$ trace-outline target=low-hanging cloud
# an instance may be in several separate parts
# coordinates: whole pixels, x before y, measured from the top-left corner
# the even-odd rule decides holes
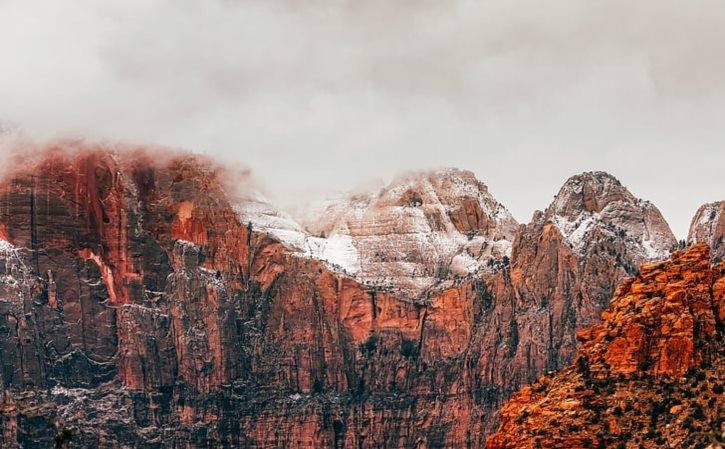
[[[223,156],[251,166],[279,201],[292,206],[304,196],[350,188],[370,177],[389,178],[400,170],[453,165],[473,170],[522,222],[537,208],[544,208],[569,174],[599,168],[617,175],[635,194],[656,202],[680,236],[699,203],[725,198],[722,118],[725,114],[725,3],[712,0],[697,2],[665,1],[547,2],[531,0],[382,1],[142,0],[112,1],[0,0],[0,118],[38,136],[79,135],[159,143]]]

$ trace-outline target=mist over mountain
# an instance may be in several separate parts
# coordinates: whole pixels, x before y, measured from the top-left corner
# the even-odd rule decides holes
[[[721,449],[725,445],[724,356],[725,305],[725,135],[722,131],[725,102],[725,4],[721,1],[541,1],[173,0],[0,0],[0,449],[203,449],[472,449],[476,448]]]
[[[302,197],[316,199],[351,189],[373,177],[390,182],[401,171],[457,167],[473,171],[520,222],[529,222],[532,212],[551,200],[563,180],[575,173],[602,169],[616,176],[637,195],[655,202],[680,238],[685,238],[690,218],[700,204],[719,200],[725,187],[718,169],[725,163],[719,117],[725,113],[725,64],[714,55],[722,53],[724,8],[717,0],[705,0],[696,6],[676,1],[631,3],[618,0],[588,5],[566,0],[554,8],[533,0],[520,2],[455,0],[451,2],[315,1],[310,2],[213,0],[204,2],[158,0],[117,3],[83,0],[68,5],[49,0],[4,0],[0,6],[0,51],[4,55],[0,77],[0,117],[41,138],[72,135],[115,141],[149,142],[190,149],[248,165],[264,182],[275,202],[287,209]]]
[[[568,178],[552,203],[521,226],[470,171],[452,169],[409,173],[377,191],[353,194],[327,206],[315,221],[300,223],[267,201],[248,179],[249,173],[197,154],[155,147],[68,140],[26,147],[6,167],[0,186],[0,350],[2,356],[0,416],[3,448],[42,447],[52,443],[73,447],[353,447],[482,447],[499,422],[498,410],[512,393],[550,371],[564,369],[578,353],[577,333],[600,323],[620,281],[640,273],[639,264],[663,260],[681,246],[653,203],[637,198],[611,174],[590,171]],[[693,222],[692,238],[718,241],[718,214],[700,212]],[[700,248],[699,259],[710,253]]]

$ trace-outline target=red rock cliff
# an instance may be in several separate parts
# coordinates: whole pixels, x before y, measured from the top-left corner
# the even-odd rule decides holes
[[[84,447],[286,447],[457,448],[480,447],[496,424],[496,409],[510,393],[548,369],[562,368],[576,352],[575,331],[595,322],[617,283],[645,254],[643,232],[653,213],[622,188],[598,175],[566,187],[567,198],[578,198],[585,187],[588,193],[581,213],[598,214],[586,229],[594,243],[581,248],[556,213],[548,211],[517,232],[511,260],[494,260],[485,272],[436,279],[432,287],[414,295],[382,285],[366,285],[293,248],[241,218],[228,194],[228,173],[205,159],[187,154],[128,149],[121,151],[75,142],[48,149],[46,156],[12,171],[0,186],[0,355],[2,359],[0,381],[7,392],[0,403],[3,447],[46,446],[56,439]],[[473,202],[452,200],[451,225],[459,231],[489,232],[487,218]],[[565,201],[568,217],[578,224],[577,203]],[[659,255],[669,244],[667,238],[652,240]]]
[[[486,444],[489,449],[522,448],[637,447],[641,448],[680,447],[721,447],[725,430],[723,390],[725,368],[723,324],[725,304],[725,266],[711,267],[709,247],[699,243],[686,251],[675,253],[670,261],[642,267],[640,275],[625,282],[618,290],[601,323],[579,333],[582,344],[574,364],[555,375],[542,377],[537,383],[516,393],[501,411],[502,425]]]

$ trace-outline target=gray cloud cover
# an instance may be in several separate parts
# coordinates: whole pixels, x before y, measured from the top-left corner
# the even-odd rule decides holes
[[[545,207],[567,176],[586,170],[608,170],[638,195],[656,202],[679,236],[683,236],[689,220],[700,203],[725,198],[723,120],[725,112],[725,6],[722,1],[574,1],[496,0],[416,1],[132,0],[120,1],[0,0],[0,117],[36,135],[77,134],[178,146],[224,156],[249,165],[280,202],[292,206],[308,197],[350,188],[375,176],[386,179],[404,169],[456,166],[473,170],[520,221],[528,221],[534,209]]]

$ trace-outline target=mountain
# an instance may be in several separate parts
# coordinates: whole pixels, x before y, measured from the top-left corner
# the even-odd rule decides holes
[[[519,448],[622,448],[629,447],[650,448],[673,447],[719,448],[725,442],[724,423],[725,350],[723,328],[725,317],[725,265],[711,267],[709,248],[704,244],[697,244],[684,251],[675,253],[669,261],[643,266],[639,275],[623,283],[617,291],[601,323],[579,333],[581,345],[575,362],[560,372],[544,376],[536,383],[515,394],[501,411],[502,423],[497,433],[490,438],[486,447],[490,449]]]
[[[636,198],[607,174],[583,174],[568,181],[547,211],[537,213],[531,223],[521,227],[469,172],[450,170],[411,174],[377,192],[333,204],[315,229],[301,225],[272,206],[228,168],[197,155],[157,149],[111,147],[80,142],[62,142],[9,168],[0,186],[0,377],[4,392],[0,402],[0,446],[12,448],[71,444],[75,447],[285,447],[458,448],[481,447],[498,422],[496,410],[510,394],[548,370],[565,367],[577,353],[576,332],[597,322],[618,282],[635,271],[637,262],[667,254],[675,241],[654,207]],[[591,222],[582,232],[593,242],[578,247],[566,223],[577,223],[580,216]],[[383,267],[401,270],[384,277]],[[381,258],[368,249],[377,245]]]
[[[494,264],[508,257],[518,224],[505,207],[491,196],[486,185],[476,179],[472,172],[456,169],[445,169],[429,172],[415,172],[399,178],[378,192],[352,195],[342,201],[330,205],[320,217],[306,226],[313,234],[327,236],[327,240],[350,242],[355,255],[347,266],[349,271],[366,284],[393,287],[416,295],[440,281],[492,268]]]
[[[602,240],[610,241],[619,240],[624,244],[621,249],[620,259],[630,259],[637,266],[648,261],[666,258],[676,244],[676,240],[668,225],[657,208],[649,202],[635,197],[614,177],[604,172],[587,172],[568,179],[544,215],[545,219],[552,222],[559,230],[568,246],[578,254],[584,256],[596,254]]]
[[[516,238],[512,253],[510,269],[490,278],[489,283],[498,304],[493,324],[506,338],[496,335],[486,344],[497,349],[490,372],[494,383],[504,385],[507,392],[515,391],[521,385],[532,382],[543,372],[559,369],[569,363],[577,349],[576,332],[599,322],[601,313],[607,306],[617,283],[636,272],[638,264],[665,258],[676,245],[676,240],[657,209],[649,203],[636,198],[611,175],[597,172],[570,177],[545,212],[535,212],[532,222],[522,228]]]
[[[692,220],[688,234],[688,242],[703,242],[708,244],[712,249],[712,256],[715,261],[719,261],[725,259],[725,201],[719,201],[701,206],[696,213]]]

